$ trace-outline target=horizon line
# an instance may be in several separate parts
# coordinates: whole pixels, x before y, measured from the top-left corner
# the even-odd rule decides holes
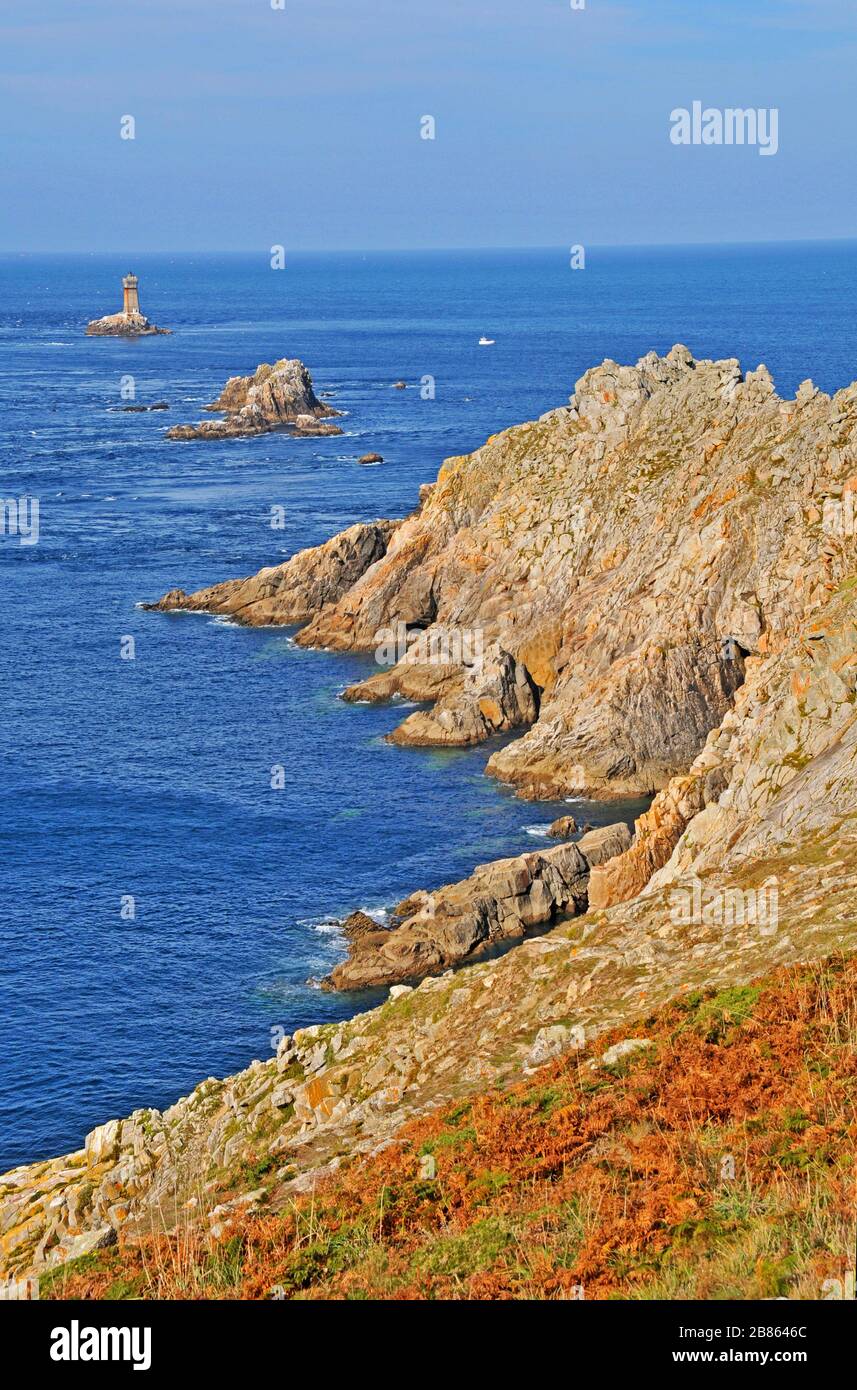
[[[385,255],[517,253],[560,252],[565,256],[569,249],[565,244],[525,245],[346,247],[285,247],[285,255],[353,255],[358,256]],[[849,244],[857,242],[857,236],[815,236],[783,239],[759,238],[736,240],[668,242],[664,241],[640,242],[608,242],[574,243],[583,246],[586,251],[722,249],[741,247],[780,247],[810,245]],[[251,247],[239,248],[208,247],[150,250],[137,247],[132,249],[62,250],[0,248],[0,257],[20,257],[35,258],[53,256],[183,256],[206,255],[239,256],[269,256],[270,248]]]

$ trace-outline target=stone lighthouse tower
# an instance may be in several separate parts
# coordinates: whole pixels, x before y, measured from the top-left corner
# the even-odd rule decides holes
[[[138,277],[133,274],[128,274],[123,279],[123,315],[128,316],[140,316],[140,310],[138,296]]]
[[[87,335],[102,336],[115,336],[133,338],[141,336],[169,334],[171,330],[159,328],[151,324],[141,313],[138,296],[138,277],[130,272],[122,279],[123,293],[123,311],[89,322],[86,331]]]

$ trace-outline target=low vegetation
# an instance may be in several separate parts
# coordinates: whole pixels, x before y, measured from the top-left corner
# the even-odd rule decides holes
[[[302,1194],[279,1211],[236,1218],[216,1241],[198,1224],[90,1256],[42,1279],[42,1297],[90,1298],[557,1299],[703,1299],[830,1298],[853,1292],[857,1116],[857,958],[835,956],[820,964],[782,970],[745,988],[690,994],[637,1025],[634,1036],[647,1041],[610,1066],[601,1059],[607,1048],[628,1036],[620,1031],[538,1070],[509,1091],[496,1090],[406,1126],[380,1155],[342,1163],[313,1193]]]

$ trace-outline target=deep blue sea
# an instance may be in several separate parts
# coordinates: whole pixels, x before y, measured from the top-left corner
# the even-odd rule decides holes
[[[373,668],[372,658],[299,651],[278,631],[247,631],[202,617],[146,614],[135,605],[179,584],[189,590],[274,563],[355,521],[405,514],[445,456],[474,448],[492,433],[565,402],[578,375],[607,355],[625,362],[683,340],[698,356],[739,356],[746,368],[766,361],[782,394],[810,375],[828,391],[857,378],[857,244],[590,252],[585,271],[570,271],[566,252],[295,256],[278,272],[262,257],[6,257],[0,261],[0,496],[39,498],[39,543],[0,536],[2,590],[0,806],[0,1169],[78,1147],[91,1126],[144,1105],[165,1106],[198,1082],[270,1055],[270,1029],[345,1016],[372,1000],[324,994],[307,981],[328,971],[344,948],[328,921],[356,908],[387,909],[408,892],[465,876],[477,862],[539,846],[533,831],[569,807],[523,802],[482,774],[488,749],[441,752],[395,749],[382,740],[404,711],[343,704],[337,693]],[[167,425],[196,419],[227,378],[283,356],[300,357],[345,416],[342,438],[168,443]],[[121,275],[138,273],[143,312],[175,335],[128,342],[85,338],[86,320],[119,309]],[[131,375],[138,403],[169,400],[169,413],[122,414],[121,380]],[[640,808],[581,807],[594,825]],[[422,400],[417,383],[428,373],[437,380],[434,400]],[[285,507],[285,530],[270,528],[271,506]],[[286,767],[286,787],[271,790],[272,765]],[[383,466],[359,467],[358,456],[380,451]],[[135,660],[120,659],[122,638],[135,638]],[[119,911],[128,894],[137,904],[133,921]]]

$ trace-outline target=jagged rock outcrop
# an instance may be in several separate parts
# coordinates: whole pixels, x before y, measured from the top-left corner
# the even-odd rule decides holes
[[[195,425],[177,425],[167,431],[167,438],[178,440],[215,439],[252,436],[288,428],[294,433],[306,435],[341,434],[339,426],[321,423],[327,417],[338,416],[339,412],[316,397],[309,371],[299,359],[282,359],[273,364],[261,364],[251,376],[230,378],[217,400],[207,407],[207,411],[224,413],[223,420],[199,422]]]
[[[285,563],[261,571],[250,580],[227,581],[190,595],[179,589],[172,590],[156,603],[143,606],[152,611],[175,611],[210,612],[228,616],[249,626],[287,625],[305,622],[309,616],[336,602],[384,552],[395,523],[379,521],[371,524],[357,524],[338,534],[322,546],[298,552]]]
[[[516,727],[525,734],[492,754],[487,770],[531,796],[653,794],[684,773],[728,710],[744,680],[747,659],[764,653],[796,631],[843,571],[843,557],[822,524],[826,507],[851,487],[849,451],[857,438],[857,387],[830,397],[805,384],[794,401],[780,400],[764,367],[743,376],[736,361],[698,361],[678,346],[662,359],[651,353],[631,368],[608,362],[581,377],[570,405],[494,437],[472,455],[446,460],[435,484],[422,490],[419,509],[395,527],[385,551],[338,600],[312,615],[295,640],[309,646],[376,651],[401,629],[428,657],[398,649],[396,664],[346,692],[354,699],[404,697],[437,702],[433,710],[411,713],[392,737],[402,743],[467,744]],[[457,633],[458,651],[450,641],[432,649],[432,635]],[[672,819],[663,804],[653,814]]]
[[[350,958],[335,967],[326,983],[333,989],[347,990],[398,983],[475,959],[489,947],[522,938],[532,929],[586,911],[587,887],[592,866],[629,848],[632,833],[624,822],[591,832],[579,841],[478,866],[467,880],[427,893],[423,891],[413,895],[396,911],[402,922],[393,929],[351,931]]]
[[[449,679],[450,665],[446,661],[439,668],[412,660],[415,680],[406,687],[400,686],[400,694],[407,688],[411,698],[426,698],[426,670],[431,681],[439,671],[446,673],[447,688],[436,693],[433,710],[413,712],[390,736],[390,742],[413,746],[471,745],[482,743],[488,736],[532,724],[538,714],[538,691],[523,665],[496,643],[491,643],[478,660],[462,668],[451,668],[459,673],[457,679]],[[355,690],[364,697],[367,683],[362,687],[352,688],[346,695],[354,699]]]

